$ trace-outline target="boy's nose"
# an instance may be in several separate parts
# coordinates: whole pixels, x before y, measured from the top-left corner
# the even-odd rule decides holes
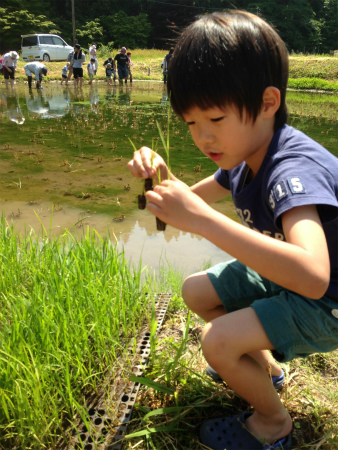
[[[205,143],[209,143],[213,142],[214,138],[213,134],[211,132],[208,128],[200,128],[198,133],[198,137],[199,141]]]

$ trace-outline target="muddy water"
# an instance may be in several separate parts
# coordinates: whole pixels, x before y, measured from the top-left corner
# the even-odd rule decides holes
[[[186,276],[201,269],[209,264],[213,264],[231,259],[231,257],[206,240],[197,235],[186,233],[168,226],[165,232],[156,231],[155,217],[146,211],[135,210],[129,216],[112,219],[109,215],[99,214],[65,206],[56,208],[50,203],[41,203],[37,204],[20,202],[1,202],[0,207],[4,214],[8,223],[14,226],[19,233],[32,230],[36,233],[42,235],[48,234],[57,236],[67,231],[73,235],[79,237],[89,229],[94,230],[102,237],[110,236],[111,240],[116,243],[118,249],[124,252],[126,258],[133,266],[138,266],[140,262],[152,273],[158,273],[160,267],[166,267],[171,266]]]
[[[57,84],[44,84],[44,91],[28,93],[26,86],[17,86],[14,92],[8,92],[0,84],[0,122],[1,132],[0,155],[0,210],[9,223],[13,223],[19,232],[32,229],[40,233],[43,227],[50,233],[58,234],[68,230],[79,237],[87,228],[94,229],[102,236],[110,235],[132,264],[140,263],[156,271],[161,265],[169,264],[186,274],[199,270],[206,264],[214,264],[231,257],[202,238],[167,227],[165,232],[156,231],[155,219],[149,212],[137,210],[136,198],[143,188],[140,180],[133,179],[126,168],[127,161],[132,157],[133,149],[128,137],[138,146],[145,145],[156,148],[164,157],[157,127],[157,120],[162,130],[166,130],[168,109],[166,93],[160,83],[139,82],[130,87],[85,86],[82,92],[75,92],[72,87],[66,89]],[[337,123],[337,96],[311,96],[293,93],[288,103],[290,112],[290,123],[304,131],[337,155],[338,142]],[[172,172],[186,183],[191,184],[213,173],[216,167],[196,149],[186,128],[177,118],[172,117],[170,131],[170,151]],[[217,205],[217,209],[233,218],[237,218],[231,200]]]

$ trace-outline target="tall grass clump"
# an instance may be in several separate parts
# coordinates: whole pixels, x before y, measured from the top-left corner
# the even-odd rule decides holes
[[[112,374],[123,357],[123,351],[129,342],[137,338],[138,332],[151,315],[145,296],[140,293],[140,269],[130,270],[122,254],[107,240],[103,240],[94,232],[85,234],[81,239],[75,240],[69,233],[56,239],[39,238],[32,232],[19,236],[3,217],[0,221],[0,312],[0,440],[0,448],[53,449],[59,435],[71,429],[76,417],[83,416],[88,395],[97,393],[108,372]],[[127,361],[121,363],[128,365]]]

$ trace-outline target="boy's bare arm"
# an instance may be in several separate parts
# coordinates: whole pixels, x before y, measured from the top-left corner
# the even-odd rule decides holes
[[[219,200],[225,197],[231,193],[230,191],[222,187],[215,179],[214,174],[197,183],[190,188],[192,192],[196,194],[201,198],[207,203],[210,204]]]
[[[147,193],[147,209],[167,223],[182,230],[192,232],[202,236],[266,278],[290,290],[314,299],[321,298],[326,292],[330,276],[330,265],[326,240],[318,213],[315,205],[297,207],[285,213],[282,218],[282,223],[286,242],[271,238],[248,228],[230,219],[207,205],[201,198],[179,183],[174,183],[169,180],[164,182]]]

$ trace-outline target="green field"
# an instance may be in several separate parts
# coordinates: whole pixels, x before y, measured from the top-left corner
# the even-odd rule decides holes
[[[300,82],[301,79],[315,79],[328,81],[320,86],[317,85],[319,89],[332,90],[338,90],[338,57],[323,55],[311,55],[307,56],[301,55],[291,55],[289,59],[290,61],[290,74],[289,76],[291,80],[299,80],[294,87],[291,82],[290,87],[310,89],[316,89],[315,85],[309,85],[309,81]],[[132,69],[134,80],[162,80],[162,73],[161,64],[166,53],[161,50],[149,50],[137,49],[132,52],[131,58],[133,65]],[[64,62],[50,62],[46,64],[48,71],[47,80],[61,80],[61,72]],[[110,56],[114,57],[118,50],[109,53],[99,52],[99,67],[97,75],[97,79],[103,80],[105,77],[105,71],[103,67],[103,62]],[[23,68],[25,63],[19,60],[17,75],[17,80],[25,80],[25,76]],[[85,80],[87,77],[85,70]]]

